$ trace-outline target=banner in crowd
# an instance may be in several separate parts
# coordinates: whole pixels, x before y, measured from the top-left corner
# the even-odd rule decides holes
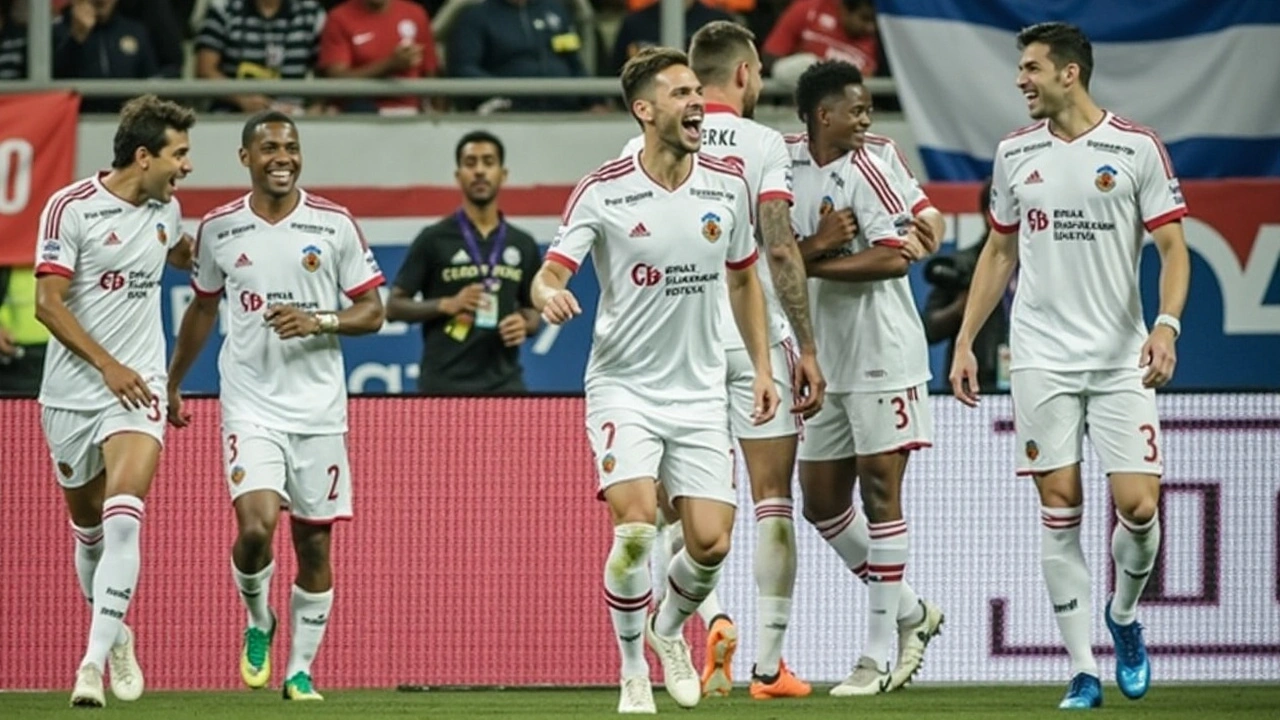
[[[596,478],[583,430],[581,398],[468,399],[362,398],[351,402],[350,438],[354,520],[337,526],[334,538],[335,606],[313,674],[322,688],[460,685],[617,684],[617,652],[601,590],[601,567],[611,536],[605,507],[595,499]],[[1280,641],[1280,394],[1161,396],[1160,401],[1166,474],[1161,513],[1164,545],[1139,611],[1159,683],[1184,681],[1275,681]],[[935,447],[912,456],[903,502],[912,537],[906,579],[946,613],[945,631],[929,648],[920,682],[1064,682],[1070,673],[1041,576],[1039,504],[1029,481],[1015,477],[1011,406],[1008,397],[992,397],[973,411],[948,398],[934,397]],[[227,562],[234,524],[221,457],[216,401],[194,400],[190,427],[169,431],[157,481],[148,499],[140,581],[130,613],[149,689],[232,689],[241,687],[236,665],[245,618]],[[81,655],[90,615],[73,573],[73,544],[34,401],[0,401],[0,435],[14,451],[0,473],[0,507],[22,527],[0,537],[0,638],[17,652],[0,653],[0,689],[66,689]],[[799,573],[784,657],[799,677],[826,684],[844,678],[856,661],[865,639],[866,590],[796,511]],[[747,679],[756,649],[754,532],[747,479],[739,478],[739,515],[719,589],[723,606],[737,621],[741,639],[733,676]],[[1085,464],[1086,496],[1082,541],[1094,580],[1092,637],[1106,678],[1111,674],[1111,643],[1100,614],[1113,577],[1108,539],[1114,516],[1091,452]],[[276,536],[271,605],[284,620],[295,563],[284,524]],[[272,664],[283,669],[289,644],[277,641]],[[497,435],[476,434],[497,420],[505,430]],[[699,663],[702,644],[691,637]]]
[[[68,91],[36,94],[0,95],[0,266],[11,265],[30,266],[34,261],[39,218],[46,200],[56,191],[72,182],[76,159],[79,98]]]
[[[936,180],[980,180],[989,175],[995,145],[1005,134],[1030,123],[1023,94],[1014,86],[1019,56],[1015,36],[1020,28],[1049,19],[1077,23],[1091,37],[1095,65],[1090,89],[1098,103],[1135,122],[1155,128],[1167,144],[1174,166],[1181,178],[1280,176],[1280,71],[1280,2],[1205,2],[1201,0],[1160,0],[1127,4],[1122,12],[1106,2],[1026,2],[1022,0],[880,0],[877,4],[878,21],[902,105],[918,141],[929,178]]]

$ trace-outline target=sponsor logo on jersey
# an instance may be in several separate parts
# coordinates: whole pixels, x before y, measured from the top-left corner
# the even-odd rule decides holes
[[[309,272],[315,273],[320,268],[322,250],[318,247],[314,245],[308,245],[302,249],[302,266]]]
[[[720,225],[721,220],[719,216],[714,213],[708,212],[702,218],[702,233],[705,239],[712,243],[716,242],[720,238],[722,231]]]
[[[1109,192],[1114,188],[1116,183],[1115,178],[1117,174],[1117,170],[1113,167],[1109,165],[1103,165],[1096,170],[1095,185],[1101,192]]]

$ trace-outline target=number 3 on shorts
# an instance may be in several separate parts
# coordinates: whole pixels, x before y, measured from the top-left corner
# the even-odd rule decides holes
[[[891,403],[894,409],[895,421],[894,430],[900,430],[905,429],[909,423],[909,416],[905,413],[906,402],[902,396],[892,397]]]

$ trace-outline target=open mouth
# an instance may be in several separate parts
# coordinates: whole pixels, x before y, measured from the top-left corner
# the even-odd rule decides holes
[[[1033,88],[1024,88],[1023,93],[1028,105],[1034,104],[1039,97],[1039,93]]]
[[[267,174],[270,181],[273,185],[282,186],[287,186],[292,182],[295,174],[292,169],[284,168],[269,170]]]
[[[687,116],[682,121],[681,125],[683,137],[691,143],[696,144],[700,142],[701,138],[701,127],[703,120],[702,112],[698,112]]]

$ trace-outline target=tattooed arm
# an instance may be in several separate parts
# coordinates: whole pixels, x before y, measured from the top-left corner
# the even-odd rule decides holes
[[[793,379],[796,405],[791,410],[808,417],[820,410],[826,383],[818,365],[815,339],[811,321],[807,283],[804,262],[792,231],[789,200],[783,199],[770,199],[761,203],[759,209],[759,226],[776,296],[792,328],[800,349],[800,362],[796,364]]]

